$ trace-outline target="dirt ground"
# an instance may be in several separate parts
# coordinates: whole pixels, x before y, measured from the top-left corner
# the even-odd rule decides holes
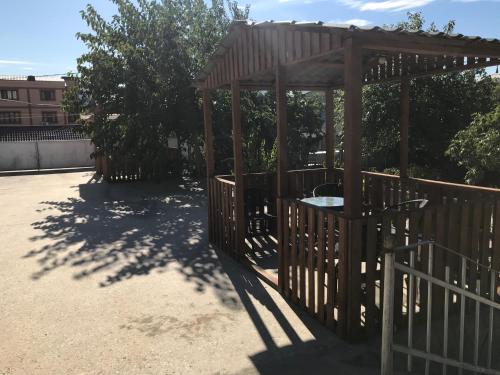
[[[165,184],[107,184],[94,181],[90,172],[0,177],[0,374],[313,374],[378,374],[378,353],[366,346],[351,346],[341,341],[311,318],[288,305],[279,294],[231,259],[213,250],[208,244],[206,226],[206,202],[203,190],[187,180]]]

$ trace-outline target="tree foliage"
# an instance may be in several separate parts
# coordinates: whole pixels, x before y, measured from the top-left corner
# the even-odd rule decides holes
[[[276,143],[277,130],[276,117],[276,100],[274,91],[244,91],[241,96],[242,134],[244,169],[248,172],[274,171],[276,167],[277,148]],[[301,168],[306,166],[309,153],[317,150],[324,134],[323,125],[324,102],[322,97],[312,93],[306,93],[298,91],[287,92],[288,140],[289,148],[288,162],[290,168]],[[213,117],[215,141],[214,145],[216,160],[216,168],[219,173],[226,173],[231,171],[233,166],[231,103],[230,92],[219,91],[216,95]]]
[[[173,135],[189,144],[202,160],[203,127],[200,96],[190,83],[206,64],[233,19],[247,19],[249,12],[248,6],[242,8],[234,1],[213,0],[210,7],[202,0],[151,1],[147,0],[112,0],[117,7],[117,14],[110,20],[104,20],[90,4],[80,13],[93,32],[77,34],[89,51],[78,59],[79,82],[67,93],[64,106],[67,111],[80,111],[93,113],[92,122],[86,123],[87,129],[100,152],[118,160],[134,160],[160,171],[167,172],[178,165],[167,161],[168,138]],[[275,98],[272,92],[242,92],[242,113],[243,139],[246,171],[274,170],[276,127]],[[321,102],[315,97],[296,92],[290,94],[290,141],[298,152],[290,156],[291,166],[303,166],[310,150],[319,143],[321,132]],[[214,108],[213,113],[217,172],[226,173],[232,169],[231,98],[227,91],[217,90],[214,94]]]
[[[412,170],[417,170],[421,173],[425,170],[425,177],[434,177],[460,180],[463,176],[463,170],[445,156],[445,152],[455,134],[469,125],[475,113],[486,113],[492,109],[492,92],[495,85],[483,70],[462,72],[412,80],[410,86],[410,136],[409,140],[410,162],[413,166]],[[381,170],[399,168],[399,126],[400,108],[399,85],[381,84],[364,88],[363,143],[363,152],[365,167]],[[424,29],[425,21],[420,13],[409,13],[408,20],[397,25],[408,30]],[[451,33],[455,22],[451,21],[442,28],[444,32]],[[428,27],[428,31],[436,31],[437,27],[433,23]]]
[[[87,125],[93,141],[100,150],[112,158],[135,160],[165,174],[175,166],[168,163],[166,156],[168,151],[168,138],[175,135],[181,142],[201,133],[201,116],[197,94],[190,83],[224,34],[233,16],[246,16],[245,11],[241,11],[233,1],[227,4],[234,14],[229,15],[222,0],[214,0],[209,8],[203,0],[164,1],[160,2],[144,0],[112,0],[118,10],[111,20],[105,20],[90,4],[80,14],[93,32],[77,34],[89,50],[78,59],[79,87],[80,95],[89,99],[83,109],[94,113],[93,122]],[[118,119],[110,120],[111,114],[119,114]]]
[[[168,138],[173,135],[191,145],[202,170],[203,126],[200,95],[190,83],[203,68],[224,35],[233,19],[247,19],[250,7],[239,7],[236,1],[214,0],[208,5],[204,0],[110,0],[117,6],[117,14],[107,21],[88,5],[81,15],[92,31],[77,34],[89,50],[78,59],[78,80],[67,92],[63,105],[67,113],[88,112],[94,114],[92,122],[85,125],[99,150],[112,158],[137,161],[166,173],[179,165],[167,160]],[[495,83],[481,70],[412,80],[410,86],[410,163],[427,177],[462,179],[466,168],[468,180],[478,179],[480,174],[473,175],[467,168],[475,164],[464,159],[468,152],[458,152],[457,140],[473,119],[478,132],[481,115],[493,110],[495,95],[500,98],[500,88],[495,92]],[[363,126],[362,147],[364,168],[397,170],[399,164],[399,84],[381,84],[365,87],[363,91]],[[242,91],[241,98],[244,163],[246,172],[274,170],[276,165],[276,103],[274,92],[256,92]],[[301,92],[288,92],[288,120],[289,168],[306,167],[309,153],[316,150],[324,134],[324,95]],[[230,173],[233,165],[231,108],[231,94],[226,90],[215,90],[213,94],[214,147],[217,173]],[[343,130],[343,97],[340,91],[335,93],[336,147],[342,148]],[[396,26],[409,30],[424,29],[426,22],[420,13],[408,13],[408,19]],[[451,33],[455,25],[451,20],[441,29],[445,32]],[[432,23],[426,29],[436,32],[437,26]],[[453,150],[445,154],[453,138]]]
[[[497,105],[495,110],[486,114],[479,114],[475,115],[472,122],[469,127],[458,132],[453,139],[446,154],[466,169],[466,182],[476,184],[499,185],[500,177],[500,105]]]
[[[500,186],[500,80],[497,80],[493,96],[496,106],[494,110],[485,114],[476,114],[468,127],[458,132],[453,138],[447,151],[447,155],[459,165],[465,168],[466,171],[465,178],[468,183]]]

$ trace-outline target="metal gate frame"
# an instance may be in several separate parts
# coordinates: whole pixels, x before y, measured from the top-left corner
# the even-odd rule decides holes
[[[413,369],[413,358],[420,358],[425,360],[425,375],[429,374],[431,361],[441,364],[445,375],[447,367],[456,367],[461,375],[464,369],[476,373],[500,375],[500,371],[491,368],[492,358],[494,310],[500,310],[500,304],[494,301],[496,290],[496,279],[499,275],[498,271],[484,266],[450,249],[440,245],[433,241],[421,241],[417,243],[385,250],[384,289],[382,328],[381,369],[382,375],[392,375],[394,371],[394,353],[397,352],[407,355],[407,369],[410,373]],[[408,333],[406,346],[394,344],[393,340],[394,320],[394,286],[396,269],[408,275]],[[426,347],[425,351],[414,349],[413,344],[413,321],[415,310],[415,287],[416,278],[427,282],[427,310],[426,333]],[[434,285],[444,289],[444,305],[443,350],[442,354],[431,353],[432,331],[432,293]],[[459,358],[456,360],[448,357],[448,322],[449,296],[450,292],[456,293],[460,298],[460,327]],[[445,267],[445,281],[432,276],[434,253],[436,249],[461,257],[461,286],[454,285],[449,282],[450,274],[450,266]],[[464,362],[465,308],[467,297],[475,302],[474,353],[474,363]],[[490,299],[481,296],[481,281],[479,277],[476,283],[475,294],[466,289],[466,269],[468,260],[478,267],[486,268],[491,274],[489,294]],[[486,367],[479,366],[479,322],[481,305],[489,306],[489,324],[487,362]],[[415,269],[415,259],[417,250],[420,254],[424,247],[428,249],[428,256],[427,273]],[[409,264],[405,265],[396,261],[396,254],[401,252],[409,253]]]

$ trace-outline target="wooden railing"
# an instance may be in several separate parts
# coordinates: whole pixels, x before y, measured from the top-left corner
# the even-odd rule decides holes
[[[314,187],[332,179],[325,168],[288,172],[290,198],[277,200],[279,266],[279,288],[283,294],[303,307],[323,323],[333,328],[343,337],[369,336],[379,331],[383,296],[381,256],[384,238],[391,238],[397,246],[424,240],[434,240],[462,253],[473,261],[495,268],[500,268],[500,190],[418,179],[401,179],[397,176],[363,171],[363,201],[368,208],[361,217],[348,219],[340,213],[309,206],[297,200],[305,196],[310,196]],[[236,254],[236,226],[234,212],[234,180],[229,176],[220,176],[210,180],[209,198],[210,206],[210,241],[224,251]],[[407,287],[402,274],[396,274],[395,295],[395,324],[402,324],[407,318]],[[246,190],[255,187],[269,189],[271,193],[275,192],[275,174],[245,174],[244,182]],[[407,212],[390,209],[381,211],[398,202],[415,198],[427,198],[431,202],[426,208]],[[461,271],[452,259],[442,258],[438,255],[435,260],[435,274],[442,277],[446,266],[450,268],[450,280],[457,282]],[[425,310],[426,288],[418,286],[421,306]],[[342,183],[343,171],[336,169],[333,174],[333,180]],[[467,281],[473,284],[477,278],[487,277],[480,274],[469,273]],[[427,265],[424,253],[416,262],[416,269]],[[439,312],[443,307],[437,303],[433,310]],[[396,259],[404,263],[409,259]]]
[[[342,181],[343,173],[340,169],[329,171],[325,168],[311,168],[313,169],[295,170],[291,170],[287,171],[288,185],[288,197],[301,198],[311,196],[314,188],[319,185],[323,184],[327,181],[332,182],[338,182]],[[330,172],[331,176],[327,176]]]
[[[493,205],[489,202],[461,202],[456,200],[422,209],[408,212],[391,210],[357,219],[346,219],[339,213],[307,205],[295,199],[284,199],[278,210],[282,216],[280,263],[282,271],[278,274],[284,278],[282,290],[286,296],[306,309],[321,322],[336,329],[340,335],[352,337],[363,335],[369,336],[379,331],[381,319],[383,281],[381,275],[383,268],[381,257],[385,239],[390,239],[395,246],[402,246],[422,240],[434,240],[458,251],[472,261],[493,268],[500,267],[500,200]],[[408,312],[406,282],[401,273],[396,273],[396,281],[394,285],[395,304],[394,317],[396,325],[406,321]],[[444,277],[445,267],[450,267],[450,282],[460,282],[460,265],[453,259],[448,259],[438,253],[434,260],[434,272],[437,277]],[[488,272],[479,272],[467,274],[467,281],[472,286],[479,277],[483,284],[487,282]],[[420,309],[425,312],[426,292],[424,284],[418,288]],[[424,270],[427,265],[426,252],[416,261],[415,268]],[[443,311],[442,299],[436,290],[436,302],[433,311],[437,314]],[[404,263],[409,261],[404,254],[396,254],[397,260]]]
[[[500,198],[500,190],[491,188],[430,180],[414,178],[401,179],[399,176],[370,172],[362,172],[363,190],[363,197],[364,203],[381,208],[390,206],[401,201],[420,198],[425,198],[430,200],[434,204],[438,204],[455,201],[457,202],[474,201],[494,201]]]
[[[209,197],[209,234],[210,242],[214,244],[217,248],[229,254],[236,256],[238,255],[236,232],[235,207],[235,182],[221,177],[217,177],[209,179],[208,199]]]
[[[282,237],[279,266],[283,269],[279,274],[284,276],[283,293],[290,299],[301,306],[322,323],[333,329],[342,337],[346,337],[355,325],[358,332],[363,325],[364,331],[369,334],[376,332],[380,318],[380,276],[380,257],[382,228],[377,217],[368,217],[356,220],[348,220],[340,213],[308,205],[296,199],[285,199],[280,201],[282,218]],[[356,236],[349,236],[350,231],[355,232]],[[353,241],[349,244],[350,237]]]
[[[283,291],[285,296],[301,306],[323,323],[342,334],[346,322],[345,293],[347,272],[346,267],[346,253],[344,243],[347,227],[345,219],[331,211],[326,211],[312,207],[294,199],[280,200],[278,211],[282,214],[282,241],[280,255],[280,276],[283,275]]]
[[[182,162],[178,157],[177,149],[169,149],[166,156],[170,163],[170,166],[175,166],[168,170],[160,170],[160,168],[141,163],[134,159],[129,157],[125,157],[118,159],[113,159],[102,154],[103,153],[96,155],[96,172],[102,175],[107,182],[126,182],[146,180],[157,180],[179,171],[173,170],[176,168],[181,168]]]
[[[147,175],[144,170],[140,167],[139,163],[132,161],[114,161],[108,158],[103,158],[101,159],[103,174],[104,178],[109,182],[137,181],[145,179]],[[154,175],[154,171],[149,172],[152,178]]]
[[[500,198],[500,189],[422,179],[414,178],[401,179],[399,176],[380,173],[362,171],[362,182],[363,202],[367,205],[382,208],[390,206],[400,201],[421,198],[426,198],[437,204],[452,201],[495,200]],[[300,198],[312,195],[313,188],[326,182],[343,183],[343,169],[335,168],[328,179],[328,171],[325,167],[315,169],[293,170],[287,171],[289,197]]]

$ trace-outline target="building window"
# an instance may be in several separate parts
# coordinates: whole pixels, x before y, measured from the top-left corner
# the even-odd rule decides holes
[[[0,124],[6,125],[15,124],[21,124],[21,113],[19,112],[0,112]]]
[[[18,100],[18,91],[14,89],[1,89],[0,92],[0,97],[1,99],[14,100]]]
[[[57,112],[42,112],[42,124],[45,125],[53,124],[57,124]]]
[[[51,90],[43,89],[45,90],[40,90],[40,100],[43,101],[55,101],[56,97],[55,96],[55,90]]]

